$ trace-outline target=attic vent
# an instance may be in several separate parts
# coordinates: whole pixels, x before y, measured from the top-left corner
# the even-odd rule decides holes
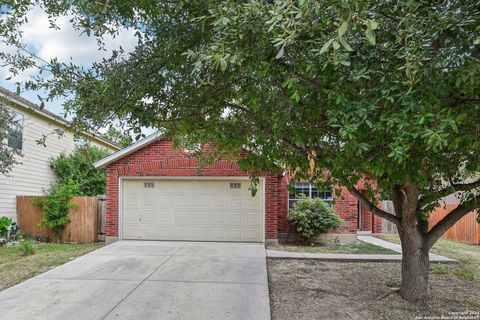
[[[144,182],[144,188],[154,188],[154,183],[152,182]]]
[[[230,183],[230,189],[241,189],[241,183],[237,182],[234,182]]]

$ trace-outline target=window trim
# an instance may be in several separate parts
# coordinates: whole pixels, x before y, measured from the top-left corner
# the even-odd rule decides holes
[[[15,150],[22,151],[23,151],[24,137],[24,128],[25,116],[24,114],[19,112],[13,111],[15,119],[16,124],[13,126],[9,128],[9,134],[7,137],[6,145],[10,148]],[[20,141],[20,143],[19,147],[11,146],[10,143],[10,135],[12,134],[15,133],[16,138],[20,135],[20,139],[16,139]]]
[[[305,196],[307,197],[312,198],[312,189],[316,189],[318,192],[318,196],[313,198],[318,198],[322,199],[325,203],[333,208],[333,203],[334,197],[333,192],[333,188],[332,188],[328,190],[323,190],[318,189],[314,183],[304,182],[297,182],[299,181],[289,184],[292,185],[293,183],[293,187],[297,190],[297,185],[304,184],[302,185],[308,184],[308,195]],[[300,199],[296,198],[292,198],[292,192],[288,192],[288,211],[290,211],[294,204],[295,203]],[[326,193],[326,192],[330,192],[331,196],[331,197],[327,198],[325,197]],[[323,193],[324,198],[321,198],[319,195]],[[294,194],[297,194],[296,190]]]

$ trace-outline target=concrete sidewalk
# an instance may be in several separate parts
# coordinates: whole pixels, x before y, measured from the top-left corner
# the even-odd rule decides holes
[[[402,250],[401,245],[386,241],[372,236],[367,236],[363,235],[357,237],[358,240],[367,243],[388,249],[399,253],[402,254]],[[457,260],[451,259],[447,257],[430,253],[429,255],[430,259],[430,261],[443,261],[458,262]]]
[[[401,261],[402,257],[401,253],[402,253],[400,245],[395,244],[370,236],[359,236],[356,238],[360,241],[368,243],[400,253],[401,254],[341,254],[319,253],[313,253],[293,252],[267,249],[267,258],[302,259],[315,259],[327,261],[366,262],[378,262]],[[437,263],[456,263],[459,261],[438,255],[430,254],[430,261]]]

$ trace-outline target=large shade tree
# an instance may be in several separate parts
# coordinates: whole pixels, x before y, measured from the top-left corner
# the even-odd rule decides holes
[[[133,52],[115,51],[111,58],[98,62],[87,68],[54,60],[41,63],[25,49],[2,57],[11,67],[13,72],[39,64],[48,76],[28,83],[27,88],[49,88],[51,96],[64,95],[73,97],[64,105],[75,117],[75,124],[93,129],[117,118],[127,122],[133,128],[148,126],[164,129],[172,137],[192,145],[204,141],[213,142],[219,151],[229,155],[244,146],[253,151],[240,164],[254,172],[279,163],[296,170],[298,177],[332,182],[344,186],[375,214],[397,225],[403,249],[401,297],[413,302],[426,302],[429,265],[428,252],[443,233],[469,212],[480,207],[480,2],[472,0],[418,1],[329,0],[243,1],[200,0],[154,1],[48,1],[10,0],[3,8],[6,18],[0,21],[0,31],[4,40],[13,45],[20,45],[19,26],[25,23],[23,15],[39,2],[54,22],[56,16],[68,14],[76,27],[98,38],[101,46],[103,35],[113,34],[123,27],[136,29],[138,44]],[[459,198],[460,205],[432,228],[428,228],[429,212],[442,203],[442,198],[453,193]],[[395,214],[386,212],[376,206],[376,195],[394,200]],[[361,177],[373,182],[365,195],[354,187]]]

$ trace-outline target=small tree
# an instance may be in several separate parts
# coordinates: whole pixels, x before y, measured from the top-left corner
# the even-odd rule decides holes
[[[94,167],[93,163],[109,154],[107,151],[91,146],[84,146],[76,149],[72,154],[68,155],[63,154],[52,160],[51,166],[57,177],[57,182],[60,184],[71,183],[76,185],[75,192],[77,192],[71,196],[94,196],[106,193],[105,192],[106,184],[106,175],[105,171]]]
[[[326,232],[331,229],[335,229],[339,227],[343,220],[321,199],[304,197],[299,200],[293,207],[289,213],[290,219],[296,226],[296,230],[300,235],[309,240],[314,240],[319,235]]]
[[[56,238],[56,242],[60,242],[61,234],[66,225],[69,223],[68,210],[76,207],[76,204],[70,202],[70,198],[77,194],[78,194],[78,185],[70,180],[63,183],[56,183],[52,185],[48,191],[44,191],[44,196],[35,198],[33,200],[33,204],[42,209],[43,213],[42,219],[40,226],[47,228],[53,231]]]

